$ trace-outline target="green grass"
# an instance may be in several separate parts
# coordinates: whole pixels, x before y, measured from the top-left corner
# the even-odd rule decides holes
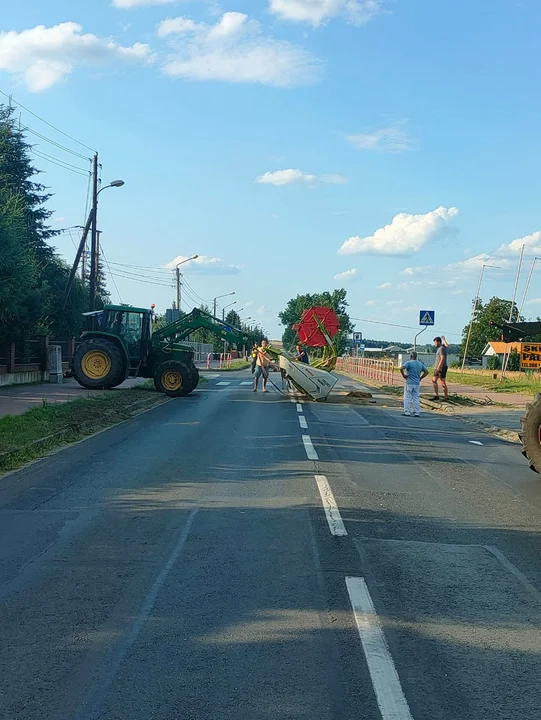
[[[158,393],[146,385],[123,390],[116,390],[66,403],[46,403],[19,416],[8,416],[0,418],[0,472],[16,468],[28,461],[43,456],[52,449],[68,444],[104,428],[130,418],[135,413],[166,399],[164,395]]]
[[[466,370],[462,372],[458,370],[449,370],[447,378],[448,382],[484,388],[493,392],[504,393],[519,393],[527,395],[533,395],[538,392],[541,392],[541,374],[537,373],[533,374],[528,374],[520,372],[507,372],[505,378],[500,382],[501,371],[477,370]]]
[[[246,369],[250,367],[252,363],[242,360],[232,360],[230,367],[218,368],[215,370],[223,372],[232,371],[237,371]]]

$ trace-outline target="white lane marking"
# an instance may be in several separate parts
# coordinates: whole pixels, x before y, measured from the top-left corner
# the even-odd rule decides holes
[[[318,455],[313,445],[311,438],[307,435],[303,435],[302,438],[305,449],[308,459],[315,460],[319,460]]]
[[[227,386],[231,384],[230,382],[226,382],[222,381],[217,383],[217,386]]]
[[[471,441],[467,441],[471,444],[482,446],[483,444],[483,443],[479,441],[475,441],[469,440]]]
[[[302,404],[298,403],[296,405],[297,412],[302,412]]]
[[[345,536],[348,534],[342,519],[335,499],[326,476],[316,475],[315,478],[320,494],[322,502],[331,534],[335,536]]]
[[[182,553],[195,518],[200,508],[194,508],[188,517],[179,537],[168,558],[149,590],[139,611],[127,633],[121,638],[105,661],[97,680],[88,697],[83,708],[77,716],[77,720],[96,720],[102,716],[102,710],[107,698],[107,692],[114,681],[128,652],[137,639],[146,621],[150,616],[159,593],[165,583],[167,577]]]
[[[251,385],[249,386],[253,385],[253,383],[252,381],[244,381],[239,384],[244,386]]]
[[[303,415],[299,415],[301,416],[298,416],[300,427],[303,429],[307,429],[308,427],[308,425],[306,419]]]
[[[356,577],[346,577],[346,584],[356,623],[381,715],[383,720],[413,720],[399,677],[387,644],[382,628],[364,578]]]

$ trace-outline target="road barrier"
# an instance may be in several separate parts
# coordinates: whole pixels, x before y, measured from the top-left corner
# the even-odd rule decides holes
[[[380,360],[365,358],[360,358],[346,357],[337,359],[336,370],[340,370],[363,377],[376,380],[385,384],[394,385],[394,362],[391,360]]]
[[[221,355],[220,353],[219,367],[222,368],[227,368],[231,367],[232,359],[232,354],[230,353],[222,353]]]

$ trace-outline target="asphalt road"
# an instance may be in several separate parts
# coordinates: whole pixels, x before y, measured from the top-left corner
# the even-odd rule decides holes
[[[213,379],[188,398],[176,400],[0,479],[0,717],[9,720],[286,720],[538,720],[541,671],[541,481],[527,468],[517,448],[443,415],[403,418],[398,409],[294,402],[277,392],[251,394],[247,373]]]

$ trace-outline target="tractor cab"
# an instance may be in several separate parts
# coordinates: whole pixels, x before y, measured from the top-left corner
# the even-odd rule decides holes
[[[152,310],[140,308],[127,305],[106,305],[103,310],[84,314],[88,319],[88,330],[83,333],[82,340],[95,336],[110,337],[120,343],[124,350],[130,369],[135,369],[142,363],[144,364],[149,351],[152,332]]]

